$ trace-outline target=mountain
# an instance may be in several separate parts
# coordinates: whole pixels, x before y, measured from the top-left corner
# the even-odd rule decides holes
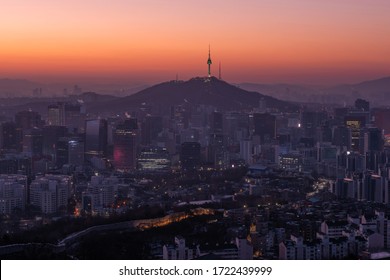
[[[132,95],[109,101],[104,104],[97,105],[96,110],[107,110],[110,108],[120,111],[128,110],[130,108],[139,108],[140,106],[161,107],[169,108],[170,106],[183,104],[194,105],[200,104],[209,105],[222,109],[227,109],[231,110],[257,107],[262,98],[265,102],[267,107],[273,108],[277,108],[281,110],[294,110],[297,106],[288,102],[279,100],[275,98],[255,92],[250,92],[221,80],[214,77],[208,78],[197,77],[186,81],[171,81],[155,85]]]
[[[289,101],[317,103],[334,104],[343,104],[352,105],[356,99],[361,98],[368,100],[372,106],[390,106],[390,101],[390,76],[378,79],[365,81],[359,83],[339,85],[330,87],[320,86],[294,85],[290,84],[264,84],[244,83],[239,86],[247,90],[258,91],[276,98],[278,98]]]
[[[345,103],[349,104],[354,101],[358,98],[362,98],[370,101],[373,105],[377,106],[390,105],[390,98],[389,100],[390,92],[390,77],[385,77],[380,79],[370,80],[355,84],[342,85],[330,88],[324,90],[324,94],[331,96],[335,98],[341,98]]]
[[[313,98],[313,95],[317,95],[320,94],[320,87],[316,86],[306,85],[286,84],[282,83],[274,84],[266,84],[246,83],[242,83],[238,85],[244,89],[250,91],[262,92],[264,94],[280,99],[293,102],[311,102]]]

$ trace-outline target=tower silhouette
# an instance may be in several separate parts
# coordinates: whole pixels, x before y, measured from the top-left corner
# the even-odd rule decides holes
[[[210,44],[209,47],[209,53],[207,62],[208,66],[208,76],[210,79],[211,75],[211,66],[212,62],[210,52]]]

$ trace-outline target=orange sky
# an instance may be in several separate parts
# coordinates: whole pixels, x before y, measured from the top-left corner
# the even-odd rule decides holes
[[[80,0],[51,1],[47,0],[0,0],[0,78],[26,78],[42,81],[97,79],[103,78],[107,81],[132,81],[155,82],[173,79],[178,72],[180,78],[186,79],[207,74],[207,58],[208,44],[211,44],[214,76],[218,74],[218,63],[222,62],[222,74],[224,79],[234,82],[267,82],[326,83],[353,82],[390,75],[390,0],[245,0],[241,1],[231,0]]]

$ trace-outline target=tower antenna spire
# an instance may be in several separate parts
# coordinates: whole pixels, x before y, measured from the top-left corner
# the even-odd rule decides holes
[[[222,80],[221,71],[221,62],[219,62],[219,80]]]
[[[209,43],[209,51],[207,63],[208,65],[208,76],[210,79],[211,75],[211,66],[212,62],[211,58],[210,45]]]

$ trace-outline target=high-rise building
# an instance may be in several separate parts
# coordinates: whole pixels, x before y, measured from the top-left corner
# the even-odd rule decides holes
[[[145,172],[165,172],[169,171],[171,162],[169,158],[169,152],[164,148],[154,147],[143,148],[137,160],[137,166],[138,170]]]
[[[84,131],[85,118],[85,114],[83,112],[83,108],[81,104],[77,103],[65,103],[64,108],[65,124],[68,129],[73,132],[76,131],[79,133]]]
[[[351,133],[350,128],[349,128],[345,126],[338,126],[333,129],[333,133],[332,144],[339,147],[345,147],[349,150],[351,147]]]
[[[227,138],[226,142],[228,146],[233,145],[238,145],[241,140],[249,137],[249,129],[250,119],[247,113],[230,112],[225,114],[223,122],[223,131]]]
[[[42,128],[44,124],[44,122],[42,119],[40,114],[36,112],[32,111],[22,111],[15,114],[15,122],[17,127],[23,129],[23,130],[35,128]]]
[[[24,211],[27,200],[27,176],[21,175],[0,175],[0,214],[11,214],[18,210]]]
[[[386,108],[375,108],[377,109],[373,109],[372,114],[374,121],[374,125],[379,128],[382,129],[383,129],[385,134],[390,134],[390,121],[389,123],[390,115],[390,109]]]
[[[358,183],[359,183],[357,179],[343,178],[338,178],[334,184],[333,189],[332,187],[332,192],[340,198],[346,199],[347,198],[353,199],[357,199]]]
[[[49,156],[50,156],[54,159],[56,155],[56,149],[58,140],[62,137],[65,137],[67,133],[67,130],[65,126],[61,126],[49,125],[50,126],[45,126],[43,129],[43,154]]]
[[[171,120],[174,127],[174,129],[180,130],[185,129],[187,129],[189,126],[189,111],[187,107],[182,105],[178,105],[176,106],[172,106],[171,109]]]
[[[14,122],[5,122],[0,125],[0,143],[1,149],[8,150],[12,150],[21,151],[22,133],[22,129],[18,128]]]
[[[56,103],[58,104],[53,104],[48,106],[48,115],[47,124],[49,125],[60,126],[64,126],[65,124],[65,104],[60,102]]]
[[[56,164],[60,169],[64,165],[68,164],[76,166],[80,166],[84,164],[84,143],[82,139],[78,137],[62,137],[57,141],[56,154]]]
[[[72,190],[72,181],[70,176],[60,175],[46,175],[43,177],[38,177],[31,183],[30,188],[30,204],[39,208],[41,212],[47,214],[51,214],[55,213],[59,211],[66,211],[68,203]]]
[[[163,128],[163,122],[162,117],[158,116],[149,116],[151,115],[147,116],[146,117],[143,123],[141,132],[142,138],[142,144],[147,145],[153,144],[153,143],[157,138],[159,133],[162,132]]]
[[[0,158],[0,174],[19,174],[26,175],[30,176],[32,172],[32,162],[31,157],[27,157],[23,155],[17,154],[19,155],[14,155],[10,154]]]
[[[256,135],[260,136],[260,139],[262,143],[266,142],[270,142],[271,140],[275,139],[276,135],[276,117],[270,114],[266,113],[256,113],[253,115],[254,131],[254,135]]]
[[[76,166],[80,166],[84,164],[84,148],[85,150],[84,140],[78,137],[73,137],[69,139],[68,144],[68,164]]]
[[[137,119],[133,118],[125,120],[121,123],[117,125],[113,133],[114,159],[114,165],[116,169],[125,170],[129,170],[136,169],[136,161],[138,141],[138,128]]]
[[[94,119],[92,120],[87,120],[85,124],[85,155],[89,158],[95,156],[103,157],[106,156],[107,151],[108,127],[106,119]]]
[[[115,198],[118,192],[118,185],[119,181],[117,177],[92,176],[91,180],[88,184],[87,191],[83,192],[82,197],[82,202],[83,210],[89,212],[93,212],[103,208],[112,207],[115,201]]]
[[[30,128],[32,129],[25,130],[23,137],[23,153],[25,153],[31,156],[38,156],[42,155],[43,151],[43,136],[42,129],[36,128]]]
[[[382,151],[383,149],[384,143],[384,139],[382,130],[378,128],[370,127],[372,128],[367,128],[364,132],[364,151],[365,153],[371,151]]]
[[[183,170],[187,170],[187,171],[196,169],[200,164],[201,160],[201,147],[199,143],[197,142],[185,142],[181,144],[180,157],[181,166]]]
[[[240,141],[240,156],[244,161],[245,159],[245,163],[249,165],[253,163],[253,144],[251,139],[244,139]]]
[[[227,155],[224,140],[224,136],[221,134],[215,133],[211,133],[209,137],[208,150],[207,157],[208,155],[208,161],[213,163],[216,168],[224,168],[228,164],[228,160],[225,155]]]
[[[383,178],[380,176],[376,174],[369,173],[365,173],[363,176],[363,188],[361,193],[360,191],[360,199],[363,199],[368,201],[382,203],[384,198],[384,192],[382,186],[382,182]]]
[[[303,111],[301,115],[301,127],[303,130],[304,136],[316,138],[317,134],[317,128],[320,127],[327,118],[327,116],[325,112],[324,112]]]
[[[361,131],[366,125],[367,121],[367,116],[362,114],[350,114],[345,117],[345,124],[351,131],[351,149],[354,151],[358,151],[362,152],[361,142],[361,136],[362,138]]]
[[[69,142],[70,138],[68,137],[62,137],[57,141],[56,148],[56,166],[60,169],[63,165],[68,164],[69,160]]]
[[[210,128],[212,133],[222,133],[223,129],[223,114],[220,112],[212,112],[210,116]]]

